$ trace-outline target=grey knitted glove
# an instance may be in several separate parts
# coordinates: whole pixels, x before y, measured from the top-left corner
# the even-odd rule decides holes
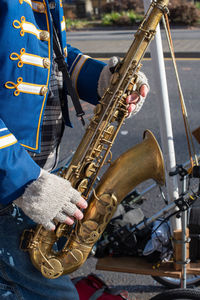
[[[26,189],[24,193],[21,197],[14,201],[15,204],[23,210],[26,215],[30,217],[33,221],[44,226],[48,230],[55,230],[55,224],[53,223],[53,219],[65,223],[67,216],[73,216],[76,210],[78,209],[76,205],[81,199],[81,194],[72,187],[69,181],[55,175],[51,174],[44,170],[42,170],[39,178],[35,181],[30,184]]]
[[[98,82],[98,89],[97,91],[99,96],[102,97],[106,90],[109,84],[110,79],[114,69],[119,62],[120,62],[120,58],[113,56],[115,57],[110,58],[109,62],[108,63],[103,69],[100,75]],[[150,88],[149,87],[148,80],[144,73],[143,73],[139,71],[138,74],[138,78],[135,91],[139,94],[139,93],[141,86],[145,84],[148,88],[149,90]],[[139,112],[139,111],[143,105],[145,100],[145,98],[140,95],[140,100],[138,101],[134,110],[132,113],[132,115],[134,115]]]

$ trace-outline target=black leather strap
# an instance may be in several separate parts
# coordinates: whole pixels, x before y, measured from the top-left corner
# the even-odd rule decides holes
[[[58,65],[58,69],[62,72],[63,76],[63,84],[67,86],[67,90],[69,94],[71,97],[74,107],[76,111],[76,116],[80,118],[84,127],[85,123],[85,121],[84,121],[83,117],[85,114],[81,106],[79,98],[72,84],[65,59],[61,51],[60,47],[57,33],[55,28],[53,25],[53,45],[56,56],[56,61]],[[64,103],[61,103],[62,109],[65,116],[66,110],[66,104],[64,100]]]

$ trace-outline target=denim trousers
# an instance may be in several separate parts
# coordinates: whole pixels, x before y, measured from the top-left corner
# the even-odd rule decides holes
[[[19,208],[15,207],[10,209],[0,209],[0,300],[7,300],[78,300],[79,297],[75,287],[68,276],[63,276],[56,279],[48,279],[42,276],[42,275],[32,264],[28,253],[23,251],[19,248],[20,242],[20,238],[24,230],[32,228],[35,225],[32,220],[25,215]]]

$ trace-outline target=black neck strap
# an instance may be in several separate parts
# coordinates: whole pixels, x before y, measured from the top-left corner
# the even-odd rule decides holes
[[[85,114],[85,113],[82,108],[81,105],[79,98],[72,84],[65,59],[61,51],[61,49],[59,43],[58,36],[55,28],[53,25],[53,45],[56,56],[56,61],[58,65],[58,69],[62,72],[63,76],[63,81],[67,87],[67,90],[69,94],[71,97],[74,107],[76,111],[76,116],[81,119],[83,126],[85,125],[85,121],[84,121],[83,117]]]

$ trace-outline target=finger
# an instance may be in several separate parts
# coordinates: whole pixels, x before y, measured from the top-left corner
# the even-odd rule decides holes
[[[131,95],[127,96],[126,101],[127,104],[132,103],[137,103],[139,101],[140,97],[138,93],[139,92],[133,92]]]
[[[66,220],[62,222],[65,223],[66,223],[66,224],[71,226],[72,225],[74,224],[74,219],[71,217],[68,216],[64,219]]]
[[[77,209],[74,214],[73,216],[78,220],[81,220],[83,217],[83,213],[78,209]]]
[[[80,192],[73,188],[72,188],[70,192],[72,193],[70,193],[71,203],[72,203],[77,205],[77,203],[79,207],[84,209],[85,208],[87,207],[87,203],[81,196]]]
[[[128,116],[130,114],[135,110],[136,106],[136,105],[132,103],[132,105],[131,103],[128,107]]]
[[[42,224],[46,230],[53,231],[54,231],[56,227],[54,223],[50,221],[45,224]]]
[[[68,202],[68,204],[67,202],[63,208],[63,212],[68,216],[72,217],[72,216],[79,220],[81,220],[83,217],[83,213],[78,209],[76,205],[70,202]]]
[[[74,221],[74,220],[73,218],[68,216],[64,213],[63,212],[59,212],[56,216],[55,218],[58,222],[65,223],[69,225],[73,225]]]
[[[88,205],[87,201],[82,198],[76,203],[77,206],[83,209],[86,209]]]
[[[74,204],[70,202],[66,202],[64,206],[62,208],[62,213],[64,213],[68,216],[74,216],[75,211],[76,213],[77,208],[78,207]]]
[[[147,85],[143,84],[140,88],[140,90],[139,91],[141,96],[145,98],[147,96],[149,89]]]

